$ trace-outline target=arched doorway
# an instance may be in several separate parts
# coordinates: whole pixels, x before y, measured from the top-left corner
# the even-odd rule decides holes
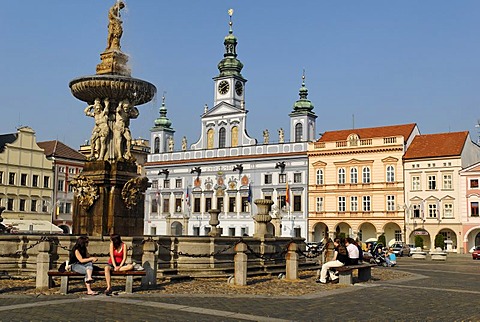
[[[402,240],[402,231],[400,227],[397,223],[392,222],[385,224],[384,229],[383,229],[387,245],[391,246],[393,244],[396,242],[401,242]]]
[[[367,222],[360,225],[359,228],[357,235],[359,241],[364,242],[372,242],[377,240],[377,235],[375,226],[372,224]]]
[[[430,234],[424,229],[420,229],[422,228],[415,230],[410,234],[409,239],[409,243],[415,245],[415,238],[421,238],[423,241],[424,248],[429,249],[431,249],[431,241]]]
[[[338,224],[335,229],[336,237],[343,238],[349,237],[353,237],[352,234],[352,230],[350,225],[344,222],[342,222]]]
[[[465,233],[465,246],[467,248],[463,250],[464,253],[468,253],[474,246],[480,246],[480,227],[474,227]]]
[[[60,225],[57,227],[61,228],[64,234],[70,234],[71,232],[70,233],[70,228],[66,225]]]
[[[459,247],[456,233],[452,230],[448,228],[444,228],[439,232],[444,238],[445,244],[442,248],[447,251],[457,251],[458,247]]]
[[[314,227],[313,238],[312,242],[317,242],[321,241],[325,238],[328,238],[328,227],[323,223],[316,223]]]
[[[176,221],[174,221],[171,225],[171,234],[174,236],[182,236],[183,230],[183,226],[180,222]]]

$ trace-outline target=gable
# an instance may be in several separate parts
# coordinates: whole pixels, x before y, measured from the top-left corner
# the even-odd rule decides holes
[[[205,113],[202,117],[202,118],[206,118],[225,115],[233,114],[237,114],[241,113],[243,114],[247,111],[238,108],[232,105],[225,102],[221,102]]]

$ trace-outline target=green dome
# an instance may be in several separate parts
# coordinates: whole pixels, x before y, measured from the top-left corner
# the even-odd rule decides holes
[[[313,111],[314,107],[310,100],[307,99],[308,94],[308,90],[305,86],[305,82],[302,82],[302,86],[299,91],[299,93],[300,99],[295,102],[293,108],[294,106],[294,112],[308,112]]]
[[[159,112],[160,116],[154,121],[155,127],[170,128],[172,123],[167,117],[167,110],[165,104],[165,97],[162,97],[162,105],[160,108]]]
[[[238,76],[242,77],[241,72],[243,68],[243,64],[236,58],[237,56],[236,50],[237,42],[237,38],[233,34],[233,32],[230,28],[229,34],[225,37],[224,42],[225,49],[224,58],[219,62],[218,67],[220,72],[219,77],[226,76]]]

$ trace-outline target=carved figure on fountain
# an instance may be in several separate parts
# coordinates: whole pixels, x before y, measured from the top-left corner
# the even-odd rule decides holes
[[[139,202],[142,200],[142,194],[145,192],[149,185],[148,178],[146,177],[136,177],[138,178],[133,178],[127,181],[124,186],[121,193],[125,206],[129,209],[133,208]]]
[[[109,134],[110,130],[108,125],[109,103],[108,98],[104,100],[105,107],[102,106],[100,98],[96,98],[94,104],[86,106],[84,111],[86,115],[95,118],[95,123],[90,141],[91,147],[91,152],[88,160],[104,160],[106,155],[107,149],[107,138]]]
[[[120,42],[123,32],[122,22],[121,17],[120,11],[125,7],[124,1],[118,1],[110,8],[108,16],[109,21],[108,28],[107,46],[106,51],[117,50],[121,50]]]
[[[83,175],[79,175],[72,180],[70,184],[74,189],[74,192],[79,204],[86,210],[90,208],[99,197],[98,188],[93,181]]]
[[[115,154],[115,158],[117,161],[126,159],[127,160],[133,160],[131,153],[131,144],[132,138],[131,133],[129,127],[130,123],[130,119],[134,119],[138,117],[139,113],[138,109],[132,105],[130,103],[128,100],[122,100],[118,105],[115,111],[115,122],[113,128],[113,134]]]

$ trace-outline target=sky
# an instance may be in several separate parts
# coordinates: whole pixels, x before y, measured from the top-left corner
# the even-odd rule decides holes
[[[233,7],[233,31],[238,40],[237,57],[244,65],[242,75],[248,80],[245,90],[248,133],[261,142],[264,128],[275,134],[278,128],[289,129],[289,114],[298,96],[304,68],[309,96],[317,116],[317,133],[334,130],[412,123],[417,123],[422,134],[469,130],[473,141],[478,141],[478,128],[474,127],[480,118],[480,2],[476,0],[329,1],[230,0],[187,1],[125,0],[127,7],[122,14],[124,31],[121,41],[122,51],[128,54],[133,77],[149,81],[157,87],[158,95],[152,102],[139,106],[140,115],[130,126],[134,137],[148,139],[160,106],[162,93],[166,92],[166,104],[178,147],[183,136],[192,144],[200,138],[201,116],[205,104],[212,108],[214,93],[213,77],[218,75],[217,65],[224,53],[223,39],[228,33],[228,9]],[[87,0],[77,1],[55,0],[41,1],[26,0],[22,1],[2,1],[0,12],[0,96],[1,112],[0,133],[12,133],[20,126],[29,126],[35,130],[38,141],[57,139],[77,149],[90,137],[94,119],[83,115],[86,104],[72,97],[68,84],[72,79],[95,74],[95,69],[106,46],[108,11],[115,0]]]

